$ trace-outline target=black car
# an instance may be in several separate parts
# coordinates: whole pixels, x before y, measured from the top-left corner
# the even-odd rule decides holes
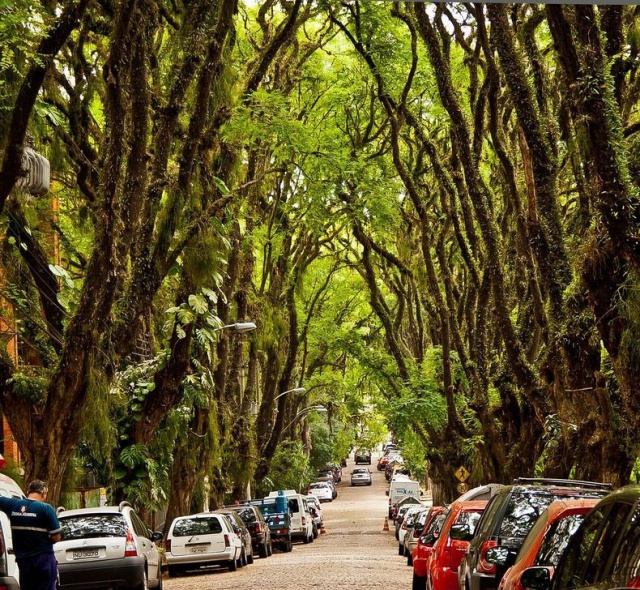
[[[608,495],[589,512],[576,532],[572,537],[556,568],[539,566],[525,569],[521,577],[521,584],[528,590],[557,590],[591,588],[598,590],[627,587],[636,588],[640,587],[640,486],[631,484]]]
[[[506,570],[513,564],[524,539],[540,515],[552,501],[557,499],[576,498],[601,498],[611,491],[611,484],[575,480],[518,478],[513,485],[501,487],[489,502],[476,528],[473,538],[463,530],[456,531],[456,538],[462,540],[470,540],[470,546],[458,569],[458,581],[460,590],[496,590]],[[509,556],[504,565],[498,566],[487,561],[487,550],[500,546],[508,550]]]
[[[259,507],[248,504],[238,505],[224,507],[236,511],[243,521],[251,536],[254,554],[256,551],[262,559],[272,555],[272,545],[270,529]]]
[[[356,450],[354,456],[355,464],[371,464],[371,451],[367,450]]]

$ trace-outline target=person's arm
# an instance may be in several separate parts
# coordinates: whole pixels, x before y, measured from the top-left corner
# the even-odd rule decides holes
[[[62,540],[62,530],[59,522],[55,513],[53,509],[54,508],[47,504],[47,511],[48,527],[49,537],[52,543],[54,544]]]

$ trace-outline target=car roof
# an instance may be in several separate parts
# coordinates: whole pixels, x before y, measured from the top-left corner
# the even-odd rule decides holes
[[[63,507],[59,507],[57,513],[58,519],[76,516],[81,516],[93,514],[122,514],[126,508],[132,509],[131,505],[121,506],[104,506],[88,508],[84,508],[67,510]]]

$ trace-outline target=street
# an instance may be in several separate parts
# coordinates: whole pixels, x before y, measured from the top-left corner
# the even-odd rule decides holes
[[[406,559],[398,556],[392,525],[390,532],[383,532],[384,520],[387,513],[386,483],[383,472],[375,470],[377,455],[373,455],[371,469],[373,482],[371,486],[350,487],[350,474],[354,464],[352,456],[343,470],[343,480],[338,485],[338,497],[332,502],[323,503],[326,534],[321,535],[311,544],[296,543],[292,553],[274,552],[273,556],[266,559],[256,558],[253,564],[233,572],[222,569],[212,569],[206,573],[192,573],[176,578],[164,578],[165,590],[245,589],[256,588],[275,590],[305,589],[322,587],[328,590],[339,588],[411,588],[412,568],[406,565]]]

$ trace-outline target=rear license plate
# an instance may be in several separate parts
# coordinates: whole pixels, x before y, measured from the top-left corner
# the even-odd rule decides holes
[[[196,545],[189,547],[190,552],[193,553],[203,553],[206,551],[207,547],[206,545]]]
[[[82,559],[95,558],[99,557],[99,549],[94,549],[96,550],[91,550],[73,551],[72,554],[73,559]]]

